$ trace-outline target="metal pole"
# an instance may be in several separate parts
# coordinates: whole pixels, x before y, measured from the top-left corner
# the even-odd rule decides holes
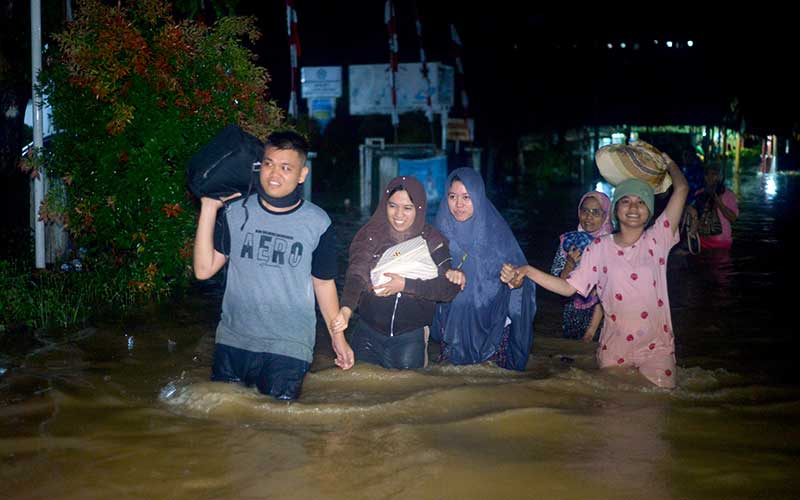
[[[447,148],[446,143],[447,145],[448,117],[449,109],[443,106],[440,117],[441,121],[441,130],[442,134],[441,139],[441,147],[442,151],[446,154]]]
[[[726,127],[722,127],[721,131],[722,139],[722,151],[721,153],[723,169],[727,169],[727,135],[728,135]]]
[[[311,201],[312,193],[312,182],[313,166],[312,168],[313,161],[317,156],[317,152],[309,152],[307,160],[306,165],[308,169],[308,173],[304,181],[304,199],[307,201]]]
[[[41,21],[41,7],[40,0],[31,0],[31,31],[32,91],[33,104],[32,108],[33,120],[33,143],[35,152],[41,151],[43,147],[43,121],[41,96],[37,89],[38,78],[41,68],[41,42],[42,38]],[[39,217],[39,210],[44,197],[45,175],[44,167],[39,164],[38,175],[33,181],[34,197],[34,204],[33,208],[35,215],[34,229],[35,239],[35,263],[37,268],[41,269],[45,268],[45,230],[43,221]]]

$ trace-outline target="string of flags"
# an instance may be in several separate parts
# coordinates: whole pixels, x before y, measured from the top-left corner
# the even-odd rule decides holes
[[[386,0],[384,4],[384,21],[387,30],[389,51],[388,87],[391,103],[391,120],[396,135],[399,124],[399,91],[398,87],[399,55],[399,41],[397,27],[398,21],[393,0]],[[300,38],[298,27],[298,14],[295,8],[295,0],[285,0],[287,29],[291,71],[290,96],[287,115],[295,118],[299,116],[300,83],[301,79],[299,61],[301,54]],[[421,16],[414,0],[413,4],[415,29],[419,48],[420,73],[424,87],[425,115],[429,122],[433,124],[434,114],[434,88],[425,49]],[[470,120],[466,119],[469,115],[469,99],[464,85],[463,46],[454,24],[449,24],[450,38],[455,69],[455,86],[463,120],[449,119],[467,123],[467,128],[471,128]],[[415,94],[420,98],[423,94]]]
[[[460,94],[463,113],[465,117],[468,115],[469,102],[464,82],[464,74],[462,58],[462,54],[463,46],[456,30],[455,26],[451,23],[450,27],[451,35],[451,39],[453,43],[456,67],[456,86],[460,88]]]
[[[416,32],[418,38],[420,51],[421,73],[426,85],[427,92],[426,95],[426,104],[427,106],[425,114],[429,122],[433,122],[433,110],[431,94],[432,89],[423,41],[421,20],[415,2],[414,7]]]
[[[287,28],[290,54],[291,74],[291,90],[288,111],[289,116],[298,117],[298,99],[299,93],[298,88],[300,80],[299,69],[299,58],[301,54],[301,50],[298,27],[298,17],[295,9],[293,0],[286,0]]]
[[[390,79],[391,91],[392,113],[391,118],[393,126],[397,127],[399,124],[399,116],[397,106],[397,75],[399,59],[399,47],[396,26],[396,20],[394,4],[391,0],[385,1],[384,17],[387,28],[389,40],[390,64]]]

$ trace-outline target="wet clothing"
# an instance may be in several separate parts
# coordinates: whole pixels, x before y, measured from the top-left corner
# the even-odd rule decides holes
[[[710,249],[729,249],[732,245],[732,224],[723,214],[720,209],[715,207],[722,231],[719,235],[700,235],[701,248]],[[724,205],[738,216],[739,210],[736,196],[731,190],[726,188],[719,197]],[[705,187],[695,192],[695,206],[698,212],[698,217],[701,216],[705,203],[712,203],[708,196],[703,196],[705,192]],[[705,202],[700,204],[701,199]]]
[[[568,252],[571,247],[579,248],[582,252],[587,245],[583,244],[573,244],[572,240],[577,240],[576,235],[588,235],[591,240],[610,233],[614,230],[611,221],[611,200],[603,193],[596,191],[590,191],[582,196],[578,205],[578,215],[579,221],[581,216],[580,210],[585,200],[590,197],[596,200],[603,211],[603,220],[598,229],[592,232],[586,232],[579,223],[576,231],[565,233],[560,236],[559,245],[551,267],[550,274],[560,276],[567,262]],[[582,339],[591,322],[595,304],[600,303],[597,293],[593,291],[586,297],[576,294],[572,297],[566,298],[562,316],[562,330],[564,338]],[[602,326],[602,320],[593,338],[597,339]]]
[[[293,400],[299,397],[304,377],[310,367],[310,363],[294,358],[277,354],[256,352],[240,349],[222,344],[217,344],[215,348],[211,381],[243,383],[247,387],[256,386],[261,393],[269,395],[281,400]]]
[[[562,333],[564,338],[577,339],[582,339],[591,321],[595,305],[599,303],[599,298],[594,290],[588,297],[584,298],[578,294],[564,299],[564,306],[562,314]],[[560,245],[560,250],[556,254],[550,272],[553,276],[560,276],[566,264],[566,252],[563,251],[563,245]],[[595,334],[593,340],[597,340],[602,327],[602,321]],[[579,301],[587,306],[579,308],[574,304]],[[564,236],[563,234],[560,239],[563,243]]]
[[[586,309],[576,309],[571,301],[567,301],[564,306],[562,314],[562,334],[564,338],[582,340],[591,322],[594,311],[594,308]],[[599,337],[602,328],[603,320],[601,319],[600,323],[592,338],[593,341],[597,341]]]
[[[493,360],[506,369],[526,370],[533,338],[533,319],[536,312],[535,285],[531,280],[524,280],[522,287],[512,290],[500,280],[500,272],[504,263],[520,266],[528,262],[511,229],[486,195],[484,182],[477,172],[470,168],[459,168],[450,173],[446,183],[447,191],[457,177],[464,185],[473,204],[473,215],[466,221],[458,222],[449,210],[446,196],[441,200],[434,224],[448,240],[452,257],[451,268],[459,268],[466,276],[466,287],[451,303],[438,305],[431,333],[433,340],[442,342],[442,359],[457,364],[473,364]]]
[[[639,240],[629,247],[619,247],[611,234],[597,239],[584,251],[579,267],[570,274],[566,281],[584,297],[596,289],[604,309],[604,325],[600,336],[597,357],[600,367],[621,366],[634,366],[652,382],[661,387],[675,387],[676,369],[674,350],[674,340],[666,278],[667,260],[670,250],[679,240],[679,232],[673,233],[666,215],[662,213],[651,227],[645,230]]]
[[[320,207],[303,200],[299,206],[287,212],[273,212],[264,207],[254,194],[249,203],[249,216],[245,213],[244,200],[238,200],[226,205],[225,211],[219,216],[215,230],[215,249],[229,256],[226,287],[223,299],[221,318],[216,331],[216,347],[227,346],[255,353],[267,353],[290,357],[307,363],[311,363],[316,335],[315,297],[311,277],[326,280],[334,279],[337,274],[335,238],[328,215]],[[246,380],[244,373],[236,373],[239,379]]]
[[[431,324],[436,301],[451,301],[460,292],[460,287],[450,282],[445,275],[451,257],[447,242],[438,230],[425,223],[426,197],[424,188],[416,178],[408,176],[394,178],[384,191],[378,207],[368,223],[358,231],[349,249],[349,264],[340,303],[359,313],[359,330],[368,329],[388,337],[412,334]],[[421,235],[426,242],[432,259],[438,270],[438,277],[428,280],[406,278],[404,290],[392,296],[376,296],[371,288],[370,272],[388,248]],[[388,223],[387,204],[389,198],[400,185],[407,192],[415,207],[415,220],[407,231],[399,233]],[[388,341],[381,343],[371,343],[375,348],[366,350],[353,346],[356,361],[361,361],[358,353],[369,356],[368,360],[389,368],[398,367],[394,363],[383,365],[382,361],[394,359],[390,352],[374,354],[379,345],[386,347],[403,342],[397,341]],[[425,350],[418,335],[413,335],[418,348]]]
[[[390,369],[417,369],[427,366],[427,353],[428,327],[421,327],[404,333],[400,335],[388,336],[372,327],[361,319],[356,326],[350,341],[356,359],[360,362],[366,362]]]

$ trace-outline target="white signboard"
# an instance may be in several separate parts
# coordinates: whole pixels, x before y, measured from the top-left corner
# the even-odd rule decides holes
[[[350,65],[349,70],[349,107],[351,115],[378,114],[388,114],[392,113],[390,69],[388,63],[379,65]],[[421,73],[421,63],[404,63],[399,65],[397,76],[397,89],[398,109],[400,113],[427,109],[427,83]],[[452,67],[433,62],[428,64],[433,111],[439,113],[453,105],[454,72]]]
[[[342,97],[342,70],[341,66],[323,66],[319,67],[301,67],[301,94],[303,98],[330,97]]]

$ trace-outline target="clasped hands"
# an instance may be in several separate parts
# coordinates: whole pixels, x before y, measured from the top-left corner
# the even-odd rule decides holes
[[[502,268],[500,274],[500,281],[507,284],[509,288],[518,288],[522,285],[525,275],[520,269],[508,263],[505,263]]]

